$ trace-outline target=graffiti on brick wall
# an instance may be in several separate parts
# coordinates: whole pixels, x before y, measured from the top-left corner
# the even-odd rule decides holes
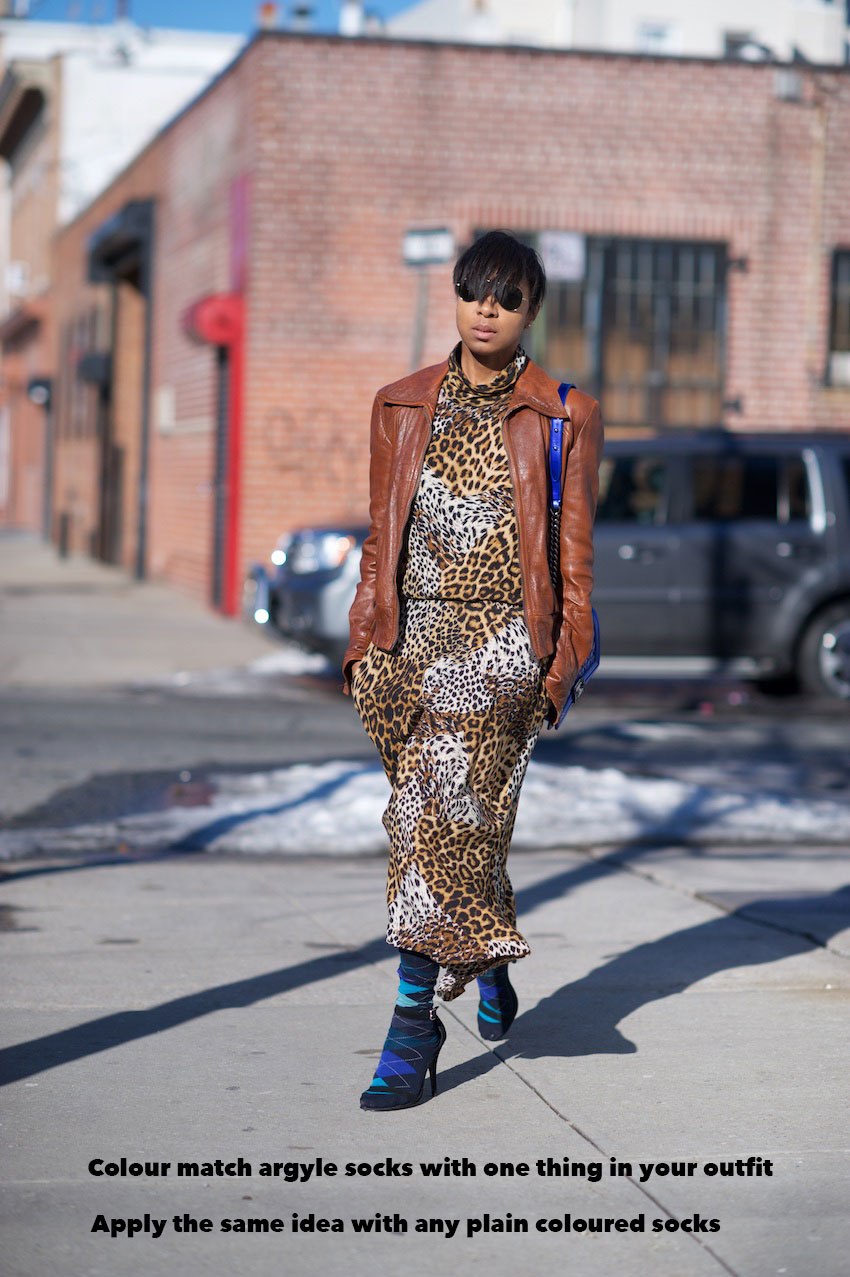
[[[263,438],[268,465],[273,466],[289,489],[306,497],[325,500],[342,514],[361,515],[368,503],[368,436],[362,422],[353,423],[328,409],[321,408],[311,412],[308,418],[302,418],[289,408],[280,407],[269,410],[264,420]]]

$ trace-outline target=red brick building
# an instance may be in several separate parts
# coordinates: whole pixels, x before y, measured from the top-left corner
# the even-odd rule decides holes
[[[443,359],[455,339],[449,264],[411,268],[402,261],[402,240],[411,227],[447,227],[461,246],[478,230],[504,226],[531,238],[550,260],[551,291],[530,352],[546,367],[599,395],[609,430],[712,425],[764,430],[850,427],[850,78],[848,69],[264,33],[55,240],[53,330],[56,336],[55,536],[61,520],[70,544],[232,606],[240,575],[286,528],[363,516],[367,507],[368,409],[377,387],[410,371],[421,271],[429,276],[421,363]],[[208,317],[206,347],[187,335],[186,309],[211,293],[228,312]]]
[[[31,22],[19,17],[0,18],[0,526],[43,527],[47,536],[53,527],[52,492],[52,366],[56,337],[52,330],[51,278],[52,242],[56,229],[82,209],[178,109],[182,108],[234,55],[244,41],[237,35],[138,28],[125,18],[112,23]],[[95,340],[86,328],[74,340]]]
[[[54,508],[72,550],[91,553],[145,575],[168,578],[207,598],[211,557],[211,499],[215,465],[217,372],[217,350],[192,342],[181,326],[182,311],[205,294],[243,290],[242,214],[248,176],[256,162],[251,63],[238,59],[220,79],[155,139],[87,209],[59,233],[55,241],[53,308],[57,338],[55,412],[57,437]]]
[[[54,227],[59,181],[59,122],[56,112],[48,108],[39,114],[39,102],[52,102],[58,93],[60,66],[56,60],[17,64],[0,78],[0,158],[13,164],[7,193],[9,263],[3,262],[6,286],[0,305],[0,450],[7,454],[0,462],[0,522],[48,531],[49,511],[45,504],[45,489],[51,478],[44,470],[49,443],[45,411],[31,400],[31,382],[49,370],[53,346],[48,302],[50,237]],[[37,136],[29,147],[19,144],[37,116]]]

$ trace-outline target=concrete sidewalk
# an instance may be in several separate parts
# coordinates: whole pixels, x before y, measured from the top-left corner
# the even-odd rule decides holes
[[[611,844],[601,809],[599,846],[516,853],[510,867],[531,956],[513,968],[521,1010],[508,1040],[494,1048],[477,1038],[475,990],[440,1010],[450,1035],[440,1060],[439,1094],[417,1109],[380,1116],[357,1107],[381,1048],[395,989],[394,956],[383,941],[385,860],[176,853],[39,856],[0,867],[4,1110],[3,1277],[279,1274],[357,1277],[398,1270],[645,1277],[706,1275],[844,1277],[849,1246],[847,1072],[850,971],[850,861],[843,847]],[[13,598],[0,644],[0,681],[26,688],[74,683],[92,687],[252,662],[270,646],[240,622],[222,620],[165,587],[144,585],[86,560],[61,561],[34,539],[0,536],[0,591]],[[245,1237],[240,1221],[258,1221],[269,1231]],[[178,1162],[199,1163],[198,1177],[178,1175]],[[144,1173],[120,1173],[122,1157]]]
[[[440,1011],[448,1027],[437,1096],[414,1110],[380,1116],[357,1108],[381,1047],[395,986],[393,955],[382,939],[384,862],[370,859],[340,863],[177,856],[83,867],[32,861],[5,875],[4,994],[5,1052],[4,1273],[34,1277],[107,1274],[359,1274],[438,1267],[444,1272],[625,1274],[668,1277],[723,1273],[836,1277],[848,1271],[847,1031],[850,943],[846,862],[833,851],[775,855],[768,847],[738,855],[644,848],[603,848],[592,858],[569,852],[526,853],[511,863],[523,928],[534,953],[514,968],[522,1009],[508,1040],[492,1049],[476,1036],[474,991]],[[166,1176],[91,1174],[91,1159],[119,1162],[171,1162]],[[177,1162],[238,1163],[249,1173],[180,1178]],[[92,1232],[100,1218],[111,1229],[129,1219],[166,1221],[162,1235]],[[247,1238],[221,1222],[280,1219],[282,1231]],[[401,1216],[408,1232],[355,1232],[352,1221]],[[293,1216],[340,1221],[340,1232],[292,1232]],[[420,1164],[467,1158],[466,1173],[431,1178]],[[456,1235],[415,1233],[416,1221],[453,1221]],[[210,1219],[210,1233],[177,1233],[173,1221]],[[610,1233],[581,1232],[582,1221],[608,1220]],[[317,1175],[317,1159],[337,1165],[336,1176]],[[278,1176],[263,1175],[260,1164],[277,1162]]]
[[[28,533],[0,529],[0,683],[8,687],[99,687],[242,665],[268,655],[272,647],[263,634],[246,625],[242,617],[226,618],[165,583],[137,581],[121,568],[104,564],[82,555],[61,559],[54,547]]]

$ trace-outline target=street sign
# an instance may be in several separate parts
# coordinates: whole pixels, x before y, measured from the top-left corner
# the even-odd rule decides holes
[[[435,229],[411,229],[405,232],[403,243],[403,257],[405,264],[419,266],[446,262],[453,259],[455,255],[454,237],[451,231],[445,227]]]

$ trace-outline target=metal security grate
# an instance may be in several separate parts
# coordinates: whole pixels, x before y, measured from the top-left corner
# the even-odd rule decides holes
[[[606,423],[619,426],[700,427],[720,424],[723,418],[727,258],[725,245],[639,239],[599,238],[587,239],[583,279],[550,282],[534,355],[553,375],[576,381],[599,398]]]

